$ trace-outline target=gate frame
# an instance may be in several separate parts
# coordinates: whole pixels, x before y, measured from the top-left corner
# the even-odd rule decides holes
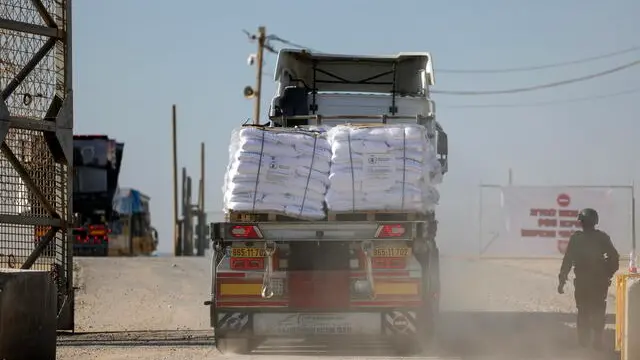
[[[635,183],[628,185],[516,185],[511,183],[506,185],[490,184],[479,183],[479,187],[478,229],[478,257],[482,257],[483,252],[493,241],[493,240],[484,247],[483,240],[483,202],[483,189],[500,189],[508,187],[548,188],[553,187],[579,188],[608,189],[626,189],[631,191],[631,215],[632,219],[631,223],[632,239],[632,250],[635,255],[636,253],[636,211],[635,188]]]
[[[58,282],[58,330],[74,331],[75,299],[73,280],[73,254],[70,242],[73,219],[72,205],[73,187],[73,99],[72,58],[72,0],[55,0],[55,10],[52,14],[41,0],[29,0],[34,9],[46,25],[39,25],[19,19],[0,18],[0,29],[9,30],[17,33],[37,35],[47,39],[39,49],[30,55],[29,59],[1,91],[0,104],[0,138],[2,142],[0,152],[19,175],[25,186],[34,196],[50,217],[38,217],[21,214],[13,215],[0,213],[0,223],[34,226],[48,226],[49,230],[20,267],[29,270],[54,239],[60,230],[62,252],[60,261],[63,265],[63,276],[59,271],[58,256],[54,258],[51,269],[54,280]],[[60,215],[14,153],[5,140],[10,128],[42,132],[48,149],[53,158],[53,163],[66,165],[66,216]],[[55,87],[48,109],[41,119],[12,115],[7,105],[6,101],[27,78],[40,62],[54,51]],[[61,274],[63,278],[63,284],[59,284]],[[12,6],[18,10],[18,5]]]

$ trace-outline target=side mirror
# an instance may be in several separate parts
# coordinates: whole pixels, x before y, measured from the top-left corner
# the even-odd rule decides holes
[[[437,140],[436,147],[438,158],[441,164],[442,168],[442,172],[444,175],[448,170],[448,136],[444,131],[440,130],[437,134]]]
[[[443,131],[439,131],[437,134],[437,154],[441,156],[445,156],[445,158],[448,154],[448,138],[447,134]]]

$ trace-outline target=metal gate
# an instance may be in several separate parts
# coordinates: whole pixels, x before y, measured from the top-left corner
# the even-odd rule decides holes
[[[2,98],[0,102],[0,137],[3,141],[0,147],[0,268],[45,269],[50,271],[59,288],[58,305],[58,329],[63,330],[74,330],[73,261],[68,234],[72,220],[71,208],[72,182],[72,142],[73,114],[71,56],[71,0],[1,0],[0,5],[0,86]]]

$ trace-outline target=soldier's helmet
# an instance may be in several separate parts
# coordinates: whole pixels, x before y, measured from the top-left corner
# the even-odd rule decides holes
[[[599,221],[599,216],[597,211],[591,208],[586,208],[582,210],[581,210],[578,216],[578,220],[582,222],[582,223],[586,223],[594,225],[597,225]]]

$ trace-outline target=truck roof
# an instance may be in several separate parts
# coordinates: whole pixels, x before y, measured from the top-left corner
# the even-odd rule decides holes
[[[380,93],[415,94],[423,87],[420,71],[424,71],[426,79],[426,87],[435,84],[431,55],[427,52],[402,52],[395,55],[358,55],[332,54],[312,52],[298,49],[283,49],[279,51],[274,77],[274,81],[280,81],[280,77],[287,72],[293,78],[318,91],[371,92]]]
[[[110,139],[107,135],[93,134],[75,134],[77,135],[73,135],[73,139],[76,140],[93,140],[97,139],[104,140],[110,140]]]

